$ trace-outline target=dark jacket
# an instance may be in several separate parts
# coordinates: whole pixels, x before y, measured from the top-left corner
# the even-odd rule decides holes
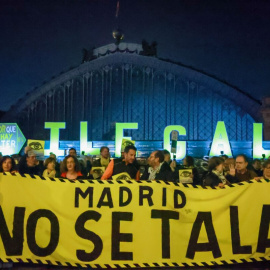
[[[203,185],[206,186],[216,187],[217,186],[221,183],[223,183],[221,179],[214,173],[212,172],[208,172],[208,173],[205,177],[203,181]],[[229,184],[228,180],[227,183],[228,184]]]
[[[236,183],[244,181],[248,181],[254,179],[254,177],[257,177],[257,174],[252,170],[247,170],[244,174],[238,173],[236,170],[235,176],[233,176],[229,174],[226,175],[226,177],[230,182],[231,183]]]
[[[20,174],[26,174],[37,175],[42,176],[44,169],[43,163],[40,160],[38,165],[31,167],[27,166],[27,160],[26,162],[27,155],[25,155],[20,159],[18,169]]]
[[[131,178],[132,179],[136,179],[136,175],[138,171],[136,167],[132,164],[125,164],[125,161],[121,161],[123,162],[119,162],[114,165],[113,170],[112,176],[115,175],[125,172],[129,174]]]
[[[169,165],[167,162],[163,162],[162,166],[161,166],[160,170],[156,175],[155,180],[172,181],[173,181],[173,174]],[[143,174],[140,179],[141,180],[148,180],[150,175],[148,171],[149,165],[148,166],[147,165]]]

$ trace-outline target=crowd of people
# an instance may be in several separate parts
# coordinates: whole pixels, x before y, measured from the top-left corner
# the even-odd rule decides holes
[[[136,157],[137,148],[132,145],[127,145],[122,153],[121,158],[112,159],[110,156],[110,150],[107,146],[100,147],[100,156],[97,160],[92,160],[85,158],[78,158],[77,153],[75,148],[70,148],[67,156],[59,163],[53,153],[48,158],[43,161],[37,159],[35,151],[29,147],[25,147],[25,153],[16,164],[14,158],[10,156],[3,156],[0,160],[0,172],[4,172],[37,175],[44,177],[59,178],[65,178],[74,181],[80,179],[93,179],[106,180],[113,179],[158,180],[187,183],[206,186],[217,187],[223,187],[227,185],[244,181],[264,179],[270,179],[270,159],[256,159],[249,162],[246,156],[242,154],[236,156],[235,158],[224,155],[212,157],[204,162],[204,166],[201,166],[192,156],[187,156],[183,159],[182,164],[178,164],[176,161],[171,159],[171,153],[166,150],[157,150],[152,152],[147,160],[137,160]]]

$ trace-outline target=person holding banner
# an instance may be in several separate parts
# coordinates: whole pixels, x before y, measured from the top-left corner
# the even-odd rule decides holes
[[[44,163],[45,168],[46,168],[43,172],[43,177],[48,177],[55,178],[56,176],[56,169],[55,171],[56,162],[54,158],[52,157],[50,157],[46,159]]]
[[[110,151],[108,147],[106,146],[102,146],[100,149],[100,158],[94,161],[92,165],[94,167],[103,167],[107,168],[109,164],[110,160]]]
[[[230,183],[226,178],[224,175],[224,162],[223,158],[215,156],[216,157],[213,157],[209,160],[208,167],[209,172],[208,173],[205,177],[203,181],[203,185],[206,186],[217,187],[224,188],[224,184],[225,185],[231,184]]]
[[[75,180],[84,178],[80,170],[80,165],[78,160],[75,156],[71,155],[69,155],[65,157],[62,164],[62,172],[60,177],[66,178],[70,180]]]
[[[115,176],[122,174],[128,174],[131,180],[132,179],[139,180],[140,172],[136,167],[134,164],[137,149],[134,145],[129,145],[125,147],[124,152],[124,159],[120,162],[114,163],[114,160],[111,161],[108,166],[101,178],[101,180],[105,180],[112,179],[114,175]]]
[[[263,168],[263,176],[255,177],[255,180],[266,179],[270,180],[270,161],[269,159],[265,161],[264,162],[262,166]]]
[[[267,160],[263,163],[263,175],[264,179],[270,179],[270,161],[269,159]]]
[[[143,174],[140,179],[141,180],[158,180],[169,181],[173,181],[173,174],[170,167],[168,163],[164,161],[164,156],[163,151],[158,150],[153,152],[152,152],[148,159],[148,164],[149,164],[146,168]]]
[[[177,165],[173,173],[173,176],[174,180],[178,181],[181,183],[185,184],[202,185],[201,178],[198,170],[196,166],[195,168],[194,162],[194,158],[190,156],[186,155],[186,156],[183,160],[183,165]],[[189,175],[188,173],[189,171]]]
[[[10,156],[4,156],[1,158],[0,165],[0,172],[8,172],[12,173],[16,172],[16,165],[14,159]]]
[[[37,160],[35,151],[33,150],[28,150],[30,149],[26,147],[26,154],[20,159],[19,164],[19,173],[22,174],[38,175],[41,176],[44,170],[43,163],[38,160]]]

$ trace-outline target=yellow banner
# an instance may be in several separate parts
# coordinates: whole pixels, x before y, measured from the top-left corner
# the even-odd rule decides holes
[[[270,183],[264,180],[238,184],[224,189],[205,188],[157,181],[109,181],[85,180],[73,182],[64,179],[36,178],[0,174],[0,257],[2,261],[27,262],[73,266],[114,268],[121,267],[173,267],[190,265],[203,266],[227,263],[237,263],[259,261],[270,258],[270,235],[269,231],[270,213]]]

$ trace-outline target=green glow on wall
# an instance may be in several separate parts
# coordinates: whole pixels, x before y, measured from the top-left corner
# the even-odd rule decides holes
[[[223,155],[224,154],[231,157],[232,155],[231,149],[227,133],[225,125],[226,124],[222,121],[218,121],[217,124],[214,136],[211,147],[209,156],[217,156],[221,155],[221,151],[223,151]]]
[[[164,137],[163,148],[169,150],[167,151],[171,151],[171,146],[170,135],[173,130],[178,131],[179,133],[179,135],[186,135],[186,128],[180,125],[169,125],[171,126],[167,126],[164,130]],[[183,159],[186,155],[186,141],[177,141],[177,146],[176,159]]]
[[[58,156],[64,156],[64,150],[59,150],[59,137],[60,129],[65,129],[66,125],[66,123],[64,122],[45,122],[45,126],[43,126],[47,129],[50,129],[50,149],[45,149],[44,152],[45,156],[49,156],[51,151],[52,152]]]
[[[270,156],[270,150],[266,150],[262,147],[263,137],[263,124],[261,123],[253,123],[253,158],[262,158],[263,153],[266,157]]]
[[[123,134],[124,129],[138,129],[138,123],[116,123],[115,140],[115,157],[121,157],[121,146],[123,137],[125,139],[132,140],[132,138],[130,137],[124,137]]]
[[[88,122],[86,121],[81,121],[80,124],[80,152],[84,151],[86,155],[99,155],[100,153],[100,149],[98,148],[92,148],[92,141],[87,142],[88,138],[88,134],[87,136],[88,130]]]

